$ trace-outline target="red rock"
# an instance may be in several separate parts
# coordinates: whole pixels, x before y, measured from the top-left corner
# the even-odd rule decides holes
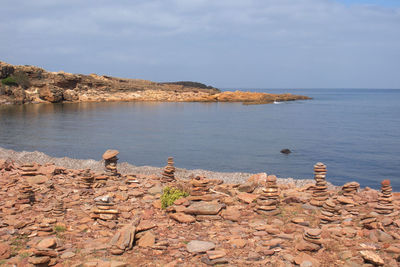
[[[238,195],[237,193],[237,198],[242,201],[249,204],[256,200],[258,196],[257,194],[245,193],[239,193]]]
[[[7,259],[11,256],[11,249],[9,245],[5,243],[0,242],[0,260]]]
[[[150,231],[148,231],[139,239],[138,244],[139,247],[150,247],[154,245],[155,243],[155,235]]]
[[[196,221],[195,217],[192,216],[184,213],[182,212],[178,212],[176,213],[171,213],[169,216],[173,219],[181,223],[192,223]]]
[[[42,239],[37,245],[37,248],[40,249],[44,249],[54,247],[56,246],[56,239],[54,238],[44,238],[46,239]]]
[[[382,186],[390,186],[391,182],[390,184],[390,180],[386,179],[387,180],[383,180],[381,183]]]

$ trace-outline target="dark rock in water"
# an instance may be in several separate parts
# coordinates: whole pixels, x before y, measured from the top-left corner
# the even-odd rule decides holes
[[[284,154],[290,154],[291,152],[291,150],[286,148],[287,149],[282,149],[280,152]]]

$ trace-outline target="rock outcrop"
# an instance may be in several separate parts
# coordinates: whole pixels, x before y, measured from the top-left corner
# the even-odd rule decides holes
[[[271,103],[275,101],[289,101],[301,99],[311,99],[307,97],[288,94],[283,94],[279,95],[275,94],[244,92],[222,92],[216,88],[199,83],[193,82],[184,82],[160,83],[138,79],[126,79],[94,74],[87,75],[66,73],[62,71],[58,72],[49,72],[41,68],[33,66],[18,66],[5,63],[0,61],[0,104],[48,103],[73,102],[93,102],[116,101],[151,101],[174,102],[240,102],[250,104],[260,104]]]

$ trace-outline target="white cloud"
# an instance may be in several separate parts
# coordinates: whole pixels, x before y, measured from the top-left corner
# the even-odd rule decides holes
[[[80,60],[79,70],[89,73],[95,71],[130,77],[129,67],[144,78],[157,80],[196,79],[222,86],[321,87],[366,87],[370,85],[386,87],[400,87],[400,78],[394,70],[400,68],[400,9],[396,7],[382,7],[370,5],[345,5],[331,0],[253,0],[249,1],[229,0],[203,0],[107,1],[103,0],[93,1],[14,1],[4,0],[0,22],[0,35],[4,37],[0,43],[0,58],[14,63],[43,65],[56,68],[63,66],[70,72]],[[267,70],[268,74],[261,75],[259,69]],[[104,62],[102,66],[95,64],[96,60]]]

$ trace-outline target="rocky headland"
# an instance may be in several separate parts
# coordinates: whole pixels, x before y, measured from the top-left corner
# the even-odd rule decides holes
[[[0,104],[50,103],[73,102],[94,102],[117,101],[147,101],[180,102],[240,102],[250,104],[263,104],[272,103],[275,101],[289,101],[310,99],[309,97],[289,94],[273,94],[236,91],[234,92],[221,92],[219,89],[199,83],[193,82],[175,82],[161,83],[138,79],[126,79],[94,74],[87,75],[66,73],[62,71],[58,72],[50,72],[38,67],[25,65],[21,66],[8,64],[0,61]]]
[[[165,168],[134,167],[118,163],[118,150],[109,150],[104,153],[101,161],[61,158],[57,159],[38,152],[17,152],[0,148],[0,265],[11,266],[176,266],[362,266],[398,266],[400,261],[400,193],[393,193],[388,179],[377,183],[381,190],[361,188],[357,182],[349,182],[342,186],[332,186],[327,181],[328,168],[322,162],[310,167],[310,175],[315,179],[298,182],[292,179],[281,179],[265,173],[251,174],[229,174],[182,170],[176,169],[173,157],[167,158]]]

